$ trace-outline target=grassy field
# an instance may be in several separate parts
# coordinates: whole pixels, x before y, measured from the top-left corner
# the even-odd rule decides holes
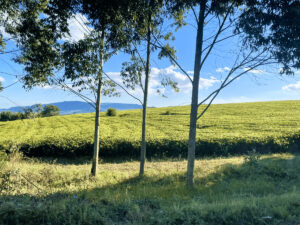
[[[257,156],[207,159],[197,160],[195,170],[195,190],[187,190],[185,182],[186,161],[156,161],[148,162],[145,169],[146,173],[144,178],[138,178],[139,163],[135,161],[119,163],[101,163],[100,172],[97,178],[90,178],[90,164],[84,159],[71,160],[21,159],[13,156],[10,160],[3,163],[0,175],[0,224],[136,224],[188,224],[257,225],[276,224],[293,225],[300,224],[300,155],[283,154]]]
[[[213,105],[205,115],[198,123],[197,135],[198,139],[197,156],[211,155],[243,154],[255,148],[262,152],[288,152],[300,149],[300,101],[281,101],[277,102],[250,103]],[[17,143],[26,154],[39,156],[54,156],[91,155],[91,149],[93,141],[93,132],[94,114],[79,114],[73,115],[8,122],[0,122],[0,148],[6,149],[12,143]],[[189,113],[189,107],[149,108],[147,137],[148,141],[148,156],[185,157],[188,135]],[[108,117],[101,113],[101,144],[100,156],[105,157],[137,157],[139,153],[141,126],[141,110],[132,110],[128,111],[119,111],[117,117]],[[171,115],[162,115],[168,110]]]

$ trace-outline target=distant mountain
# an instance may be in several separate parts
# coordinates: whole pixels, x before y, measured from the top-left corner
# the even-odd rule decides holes
[[[64,102],[58,102],[54,103],[44,104],[42,105],[55,105],[59,107],[60,109],[60,114],[64,115],[69,114],[89,113],[95,111],[93,107],[87,103],[86,102],[76,101],[66,101]],[[118,110],[119,110],[142,109],[141,105],[136,104],[116,103],[102,103],[101,106],[101,111],[105,111],[109,108],[114,108]],[[6,109],[0,109],[0,111],[22,112],[24,108],[32,107],[30,106],[25,106],[23,107],[13,107]]]

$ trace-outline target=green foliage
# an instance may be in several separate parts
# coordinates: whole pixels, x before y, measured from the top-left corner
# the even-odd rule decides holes
[[[211,156],[226,156],[238,154],[246,154],[254,149],[259,153],[282,152],[294,152],[299,151],[300,141],[300,101],[282,101],[278,102],[250,103],[214,105],[197,124],[197,144],[196,157]],[[92,154],[94,114],[80,114],[55,117],[41,118],[33,120],[20,120],[0,123],[0,146],[4,146],[9,140],[18,140],[21,151],[30,156],[75,156]],[[149,113],[148,134],[147,157],[185,157],[187,153],[188,130],[189,120],[189,107],[148,108]],[[125,157],[138,158],[140,150],[140,138],[141,110],[118,111],[119,116],[113,117],[105,117],[105,112],[101,113],[100,156],[105,158],[116,157],[114,158]],[[170,111],[172,115],[163,115],[166,111]]]
[[[116,116],[117,114],[117,110],[113,108],[108,108],[106,114],[108,116]]]
[[[31,107],[24,108],[23,111],[25,112],[21,112],[13,113],[9,111],[6,111],[0,112],[0,121],[10,121],[26,119],[30,119],[42,117],[56,116],[60,114],[60,110],[57,106],[51,105],[47,105],[43,107],[41,104],[38,104]]]
[[[185,181],[186,161],[154,161],[147,163],[147,171],[144,177],[140,178],[136,171],[139,167],[139,162],[135,161],[120,163],[101,163],[101,172],[97,178],[89,178],[90,167],[85,159],[43,160],[33,160],[7,161],[1,178],[6,188],[0,194],[0,224],[115,224],[156,224],[161,225],[170,224],[198,224],[209,225],[213,224],[232,225],[298,224],[300,217],[300,156],[288,154],[276,154],[271,155],[262,155],[255,166],[245,163],[243,157],[238,157],[196,160],[195,165],[195,185],[193,190],[187,190]]]
[[[41,112],[42,117],[58,116],[60,114],[60,110],[59,107],[58,107],[54,105],[48,105],[44,106]]]
[[[245,163],[247,163],[251,165],[257,165],[261,157],[261,155],[255,152],[257,151],[255,150],[251,151],[250,152],[249,150],[248,155],[246,155],[244,159]]]
[[[171,113],[168,109],[167,111],[161,114],[162,115],[171,115]]]
[[[269,51],[276,60],[283,65],[280,73],[292,74],[293,69],[300,69],[300,63],[299,38],[300,29],[299,25],[300,21],[300,2],[295,0],[270,1],[265,0],[261,1],[246,1],[246,7],[243,8],[240,18],[237,23],[236,32],[244,32],[244,44],[249,47],[255,50],[263,48]]]

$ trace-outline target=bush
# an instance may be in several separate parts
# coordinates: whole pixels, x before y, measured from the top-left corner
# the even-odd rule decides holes
[[[9,111],[3,111],[5,112],[1,112],[0,115],[0,121],[10,121],[12,118],[13,113]]]
[[[3,122],[10,121],[25,119],[31,119],[41,117],[47,117],[60,115],[60,108],[54,105],[47,105],[43,107],[41,104],[38,104],[31,107],[27,107],[23,109],[23,113],[21,112],[14,113],[9,111],[6,111],[0,112],[0,121],[5,121]]]
[[[112,108],[108,108],[106,114],[108,116],[116,116],[117,114],[117,113],[116,109]]]
[[[162,115],[171,115],[171,113],[168,109],[166,112],[161,114]]]
[[[59,107],[58,107],[54,105],[45,105],[43,108],[41,113],[42,117],[45,117],[56,116],[60,115],[60,111]]]

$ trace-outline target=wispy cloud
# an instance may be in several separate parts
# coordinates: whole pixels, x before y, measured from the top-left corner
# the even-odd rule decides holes
[[[265,72],[264,70],[255,69],[249,70],[251,68],[246,67],[245,69],[244,67],[244,71],[250,70],[247,72],[251,73],[256,74],[261,74]]]
[[[293,91],[299,91],[300,89],[300,81],[297,81],[296,83],[283,86],[282,89],[282,90]]]
[[[53,87],[49,85],[41,85],[36,87],[39,89],[44,89],[48,90],[49,89],[53,89]]]
[[[221,73],[226,72],[224,71],[228,71],[232,70],[228,67],[226,66],[222,68],[218,68],[217,67],[216,72]]]
[[[78,41],[84,38],[85,35],[89,34],[91,28],[86,25],[87,22],[88,24],[88,21],[84,15],[77,13],[79,14],[74,15],[72,18],[68,20],[68,26],[70,34],[71,35],[66,36],[63,40],[74,42]]]
[[[5,79],[4,78],[0,76],[0,82],[5,82]]]
[[[165,68],[161,68],[153,67],[151,69],[149,87],[149,94],[154,95],[158,95],[158,93],[165,94],[168,88],[162,86],[160,81],[164,78],[169,78],[178,83],[179,92],[188,93],[192,90],[192,85],[190,81],[185,74],[182,73],[177,67],[173,65]],[[200,78],[199,89],[207,89],[211,87],[221,81],[212,76],[208,78]],[[120,76],[120,72],[106,72],[113,80],[122,85],[122,80]],[[142,91],[139,87],[134,90],[129,90],[130,93],[140,96],[144,93]],[[187,72],[192,75],[192,70]],[[142,83],[144,84],[144,79],[142,79]]]

